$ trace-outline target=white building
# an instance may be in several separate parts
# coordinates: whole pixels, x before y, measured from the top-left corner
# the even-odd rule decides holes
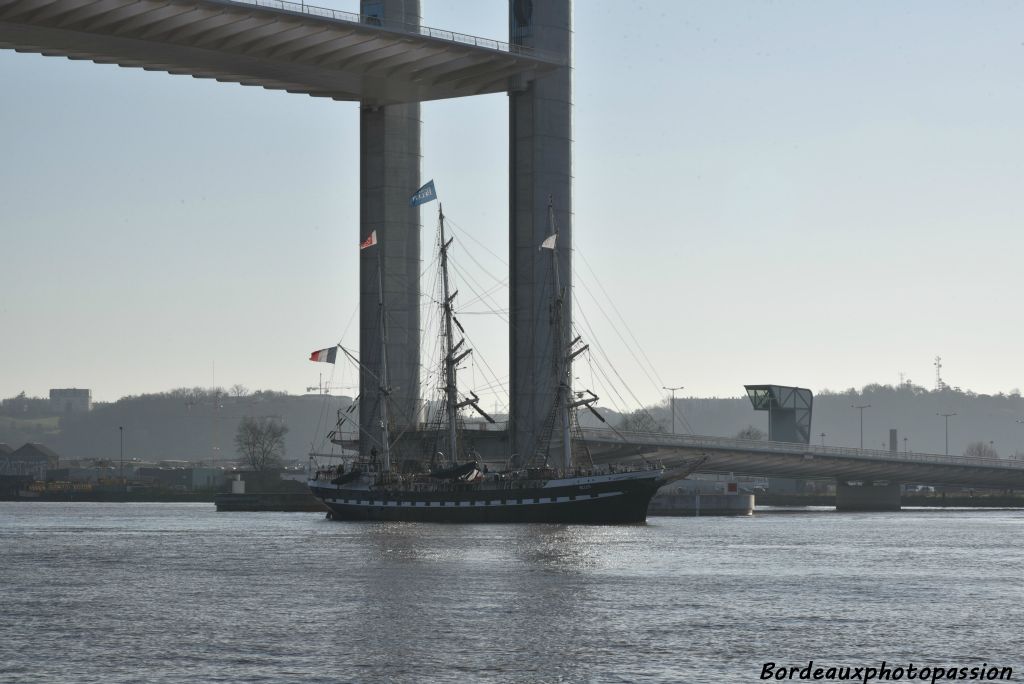
[[[51,410],[55,413],[61,415],[72,413],[80,413],[90,411],[92,407],[91,402],[91,390],[87,389],[67,388],[62,389],[50,389],[49,394]]]

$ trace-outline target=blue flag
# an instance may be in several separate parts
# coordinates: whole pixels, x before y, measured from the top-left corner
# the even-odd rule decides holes
[[[433,179],[420,188],[410,199],[410,206],[417,206],[437,199]]]

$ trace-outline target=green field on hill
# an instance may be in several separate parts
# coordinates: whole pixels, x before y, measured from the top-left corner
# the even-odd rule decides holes
[[[47,430],[57,430],[59,426],[59,417],[55,416],[51,417],[27,419],[22,419],[5,416],[0,416],[0,429],[20,429],[22,430],[39,428]]]

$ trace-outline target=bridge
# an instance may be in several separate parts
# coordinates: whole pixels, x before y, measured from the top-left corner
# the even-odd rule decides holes
[[[419,400],[419,211],[408,206],[408,197],[420,184],[420,101],[501,92],[510,93],[510,284],[512,303],[510,364],[512,429],[475,435],[482,443],[496,438],[502,453],[530,453],[551,405],[555,380],[539,381],[553,365],[552,336],[543,284],[548,281],[547,261],[538,259],[537,246],[548,236],[547,197],[553,197],[561,244],[572,245],[571,1],[549,0],[543,3],[510,0],[510,40],[506,43],[420,26],[420,0],[362,0],[359,15],[279,0],[0,0],[0,48],[130,67],[361,103],[361,206],[359,239],[376,229],[388,284],[381,295],[393,316],[387,346],[399,415],[415,415]],[[583,440],[599,462],[655,457],[669,464],[702,458],[701,471],[837,479],[837,505],[851,507],[899,507],[899,483],[942,484],[1024,489],[1024,462],[840,448],[779,441],[757,442],[708,437],[584,429]],[[377,257],[361,254],[361,350],[377,349]],[[805,410],[809,431],[810,410],[796,394],[790,405],[776,402],[768,424],[774,432],[784,410],[792,412],[798,428]],[[571,249],[560,255],[564,287],[571,288]],[[379,423],[379,414],[367,409],[359,417],[366,433]],[[373,394],[377,379],[361,376],[362,396]]]
[[[511,79],[525,83],[563,63],[561,58],[531,48],[418,25],[418,18],[349,13],[302,3],[265,0],[0,0],[0,48],[190,76],[378,106],[507,91]]]
[[[574,441],[574,450],[583,446],[596,464],[628,464],[651,460],[673,467],[700,462],[696,472],[809,479],[835,479],[837,483],[837,508],[844,510],[899,510],[901,484],[962,486],[998,489],[1024,489],[1024,461],[838,447],[765,440],[751,440],[658,432],[636,432],[603,428],[583,427]],[[478,429],[465,429],[462,439],[467,448],[478,452],[484,461],[503,464],[508,458],[511,439],[505,424],[480,424]],[[408,433],[408,441],[421,453],[429,453],[436,442],[436,430],[424,426]],[[355,449],[356,440],[344,444]]]
[[[727,473],[812,479],[835,478],[837,482],[837,508],[852,510],[890,510],[899,508],[900,484],[950,485],[1005,489],[1024,489],[1024,461],[850,448],[774,441],[758,441],[705,436],[658,433],[625,432],[608,429],[583,428],[582,436],[595,461],[601,463],[627,462],[645,458],[657,459],[670,466],[702,458],[699,473]]]
[[[555,392],[553,331],[544,284],[550,281],[551,262],[536,249],[549,234],[549,198],[559,230],[559,268],[564,288],[572,287],[572,0],[509,0],[508,43],[422,26],[421,0],[359,0],[360,13],[343,12],[285,0],[0,0],[0,48],[208,79],[360,103],[360,222],[349,238],[353,247],[376,230],[377,248],[360,251],[360,347],[366,369],[378,367],[381,345],[387,349],[393,415],[415,417],[420,401],[420,212],[408,199],[421,185],[421,101],[505,92],[509,94],[510,374],[513,453],[527,453],[544,425]],[[380,412],[376,406],[365,406],[359,418],[365,432],[379,430]],[[360,395],[375,396],[378,383],[372,372],[365,370],[360,374]],[[383,342],[377,323],[378,300],[389,312],[389,336]],[[570,311],[562,335],[570,336]]]

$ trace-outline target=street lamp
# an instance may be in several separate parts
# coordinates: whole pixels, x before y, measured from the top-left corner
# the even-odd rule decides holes
[[[823,447],[825,444],[825,440],[826,434],[827,433],[823,432],[821,434],[820,432],[821,444]]]
[[[944,417],[945,421],[945,454],[949,455],[948,428],[948,421],[951,416],[958,415],[955,413],[950,413],[946,414],[940,413],[935,414],[938,416]]]
[[[672,434],[675,434],[675,391],[684,389],[684,386],[674,387],[667,387],[663,386],[663,389],[669,390],[671,393],[671,404],[672,426]]]
[[[864,409],[872,407],[869,403],[865,405],[851,405],[851,407],[859,410],[860,414],[860,448],[863,449],[863,415]]]

